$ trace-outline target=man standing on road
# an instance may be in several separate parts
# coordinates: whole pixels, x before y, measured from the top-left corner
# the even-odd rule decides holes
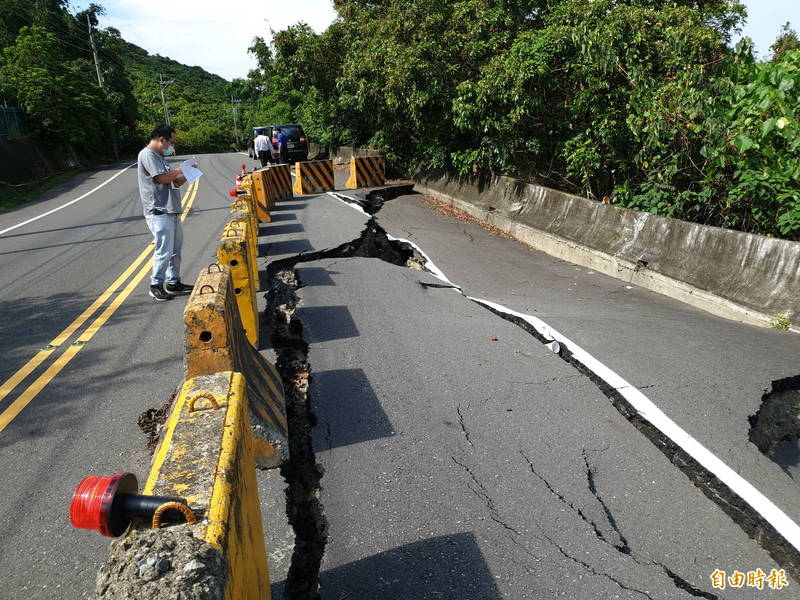
[[[181,210],[181,198],[178,188],[186,182],[181,168],[172,169],[164,157],[173,154],[176,136],[174,127],[159,124],[152,132],[149,144],[139,152],[137,164],[139,192],[147,225],[154,237],[153,267],[149,295],[159,302],[171,299],[173,295],[191,291],[193,286],[182,284],[180,278],[180,267],[183,236],[180,218]]]
[[[289,164],[288,155],[288,151],[286,135],[282,132],[280,128],[277,128],[274,130],[277,135],[278,152],[278,156],[279,164]]]
[[[257,136],[254,141],[254,150],[261,163],[262,168],[267,166],[268,163],[272,163],[275,150],[269,137],[265,133],[265,129],[260,129]]]

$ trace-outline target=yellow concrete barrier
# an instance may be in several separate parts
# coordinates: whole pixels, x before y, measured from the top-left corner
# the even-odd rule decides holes
[[[234,297],[229,266],[224,265],[212,265],[200,273],[184,312],[186,379],[226,371],[236,371],[246,375],[249,392],[249,403],[254,430],[256,456],[259,467],[268,468],[280,466],[288,457],[288,434],[284,392],[279,373],[250,343],[245,334]]]
[[[294,179],[293,191],[295,195],[310,194],[328,191],[333,191],[335,188],[333,164],[332,160],[321,160],[319,161],[309,161],[296,163],[295,180]]]
[[[260,290],[260,284],[258,266],[258,233],[259,229],[257,217],[254,212],[250,212],[242,203],[234,202],[232,206],[231,218],[227,226],[237,229],[243,229],[245,233],[248,253],[248,259],[251,283],[255,291]],[[243,223],[247,223],[246,229]]]
[[[247,229],[251,227],[247,221],[232,222],[225,227],[217,249],[217,263],[229,266],[231,274],[234,294],[242,324],[247,338],[254,347],[258,347],[259,325],[259,319],[256,294],[253,283],[253,271],[250,265],[253,261],[250,250],[251,243]]]
[[[268,204],[263,194],[263,190],[260,192],[256,185],[257,178],[254,172],[243,177],[241,186],[248,196],[252,197],[253,201],[253,206],[256,215],[259,222],[270,222],[271,220]]]
[[[274,165],[268,168],[274,187],[276,194],[276,198],[278,201],[290,199],[293,197],[291,174],[291,169],[290,165]]]
[[[269,599],[271,594],[258,491],[255,475],[255,450],[248,410],[250,399],[244,374],[228,371],[186,380],[176,398],[160,445],[156,452],[143,494],[186,498],[189,508],[200,518],[194,527],[194,537],[205,541],[220,552],[225,573],[223,595],[225,599]],[[135,544],[136,532],[130,538],[131,545]]]
[[[352,157],[350,165],[350,173],[347,181],[345,187],[352,189],[364,187],[375,187],[385,185],[385,159],[381,156],[375,157]]]

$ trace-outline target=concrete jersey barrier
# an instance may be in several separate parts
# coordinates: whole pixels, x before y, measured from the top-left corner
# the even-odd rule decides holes
[[[187,380],[176,397],[161,444],[157,448],[144,494],[183,497],[198,520],[196,524],[171,526],[163,529],[147,529],[147,524],[136,525],[128,536],[114,541],[109,558],[98,573],[94,598],[115,599],[139,598],[143,600],[191,598],[196,599],[254,600],[269,599],[271,594],[258,491],[255,475],[254,447],[247,408],[249,400],[244,376],[239,373],[223,372]]]
[[[795,326],[800,326],[800,243],[671,219],[598,202],[502,176],[482,177],[461,176],[445,171],[420,171],[413,176],[417,189],[441,198],[546,253],[675,298],[723,317],[763,326],[771,324],[777,315],[784,316]]]
[[[358,157],[353,156],[350,162],[350,172],[349,177],[345,185],[346,188],[355,189],[363,187],[375,187],[385,185],[385,158],[382,156]]]
[[[296,171],[293,191],[295,195],[300,195],[317,193],[327,191],[332,191],[335,189],[333,165],[333,161],[329,160],[318,160],[314,161],[299,162],[295,164]]]
[[[272,468],[280,466],[288,457],[288,430],[284,392],[279,373],[249,342],[242,326],[233,292],[230,270],[227,266],[213,265],[200,274],[184,311],[186,379],[226,371],[245,373],[255,445],[256,458],[259,467]]]

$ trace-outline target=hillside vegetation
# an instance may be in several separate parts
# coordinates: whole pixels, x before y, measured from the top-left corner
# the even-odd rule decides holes
[[[301,122],[311,138],[324,144],[382,146],[395,170],[409,171],[421,166],[451,168],[460,172],[501,173],[661,215],[800,240],[800,43],[787,23],[765,61],[755,59],[748,39],[733,47],[730,41],[746,14],[738,0],[427,0],[334,0],[339,19],[319,35],[303,22],[254,41],[250,50],[259,68],[230,83],[197,67],[188,67],[129,44],[112,28],[95,31],[105,87],[98,84],[86,26],[104,12],[99,4],[72,15],[65,0],[4,0],[0,5],[0,99],[25,110],[33,135],[66,140],[86,155],[106,157],[139,149],[152,125],[164,121],[158,78],[175,81],[167,88],[170,116],[179,133],[179,150],[229,150],[235,139],[231,99],[237,100],[239,133],[247,134],[254,125]]]
[[[0,100],[25,110],[30,134],[52,142],[66,141],[85,156],[99,160],[139,151],[153,126],[165,120],[158,79],[174,80],[166,89],[171,123],[178,129],[180,151],[229,149],[234,139],[228,82],[197,67],[189,67],[165,57],[154,55],[124,40],[116,29],[94,30],[103,84],[100,88],[90,45],[87,18],[96,28],[98,15],[105,14],[101,5],[92,4],[88,9],[73,15],[65,0],[1,0],[0,12]]]
[[[258,38],[250,51],[259,59],[259,69],[233,85],[265,114],[280,109],[322,143],[383,146],[394,165],[409,171],[419,165],[508,174],[593,198],[611,197],[615,203],[667,216],[800,240],[800,70],[797,36],[787,25],[766,62],[755,61],[748,39],[734,48],[729,41],[746,14],[737,0],[460,0],[445,3],[437,0],[335,0],[339,19],[320,35],[302,23],[273,34],[270,46]]]

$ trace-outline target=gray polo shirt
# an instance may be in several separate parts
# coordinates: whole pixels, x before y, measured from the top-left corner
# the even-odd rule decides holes
[[[172,169],[165,158],[150,148],[146,147],[139,152],[137,166],[139,190],[145,216],[151,214],[151,210],[155,209],[170,214],[178,214],[182,213],[181,204],[181,199],[179,190],[170,184],[158,184],[153,178],[157,176],[168,172]]]

